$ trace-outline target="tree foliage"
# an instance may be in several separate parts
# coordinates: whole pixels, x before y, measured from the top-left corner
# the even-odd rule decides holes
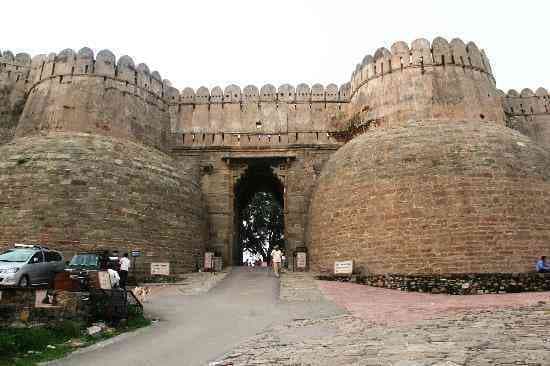
[[[283,210],[280,203],[276,200],[274,194],[267,192],[257,192],[243,209],[241,213],[240,228],[240,238],[243,251],[247,251],[253,255],[261,256],[263,260],[268,260],[271,251],[276,244],[282,248],[284,245],[284,231],[283,227],[284,223]]]

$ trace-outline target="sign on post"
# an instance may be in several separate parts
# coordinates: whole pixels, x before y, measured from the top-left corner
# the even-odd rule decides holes
[[[151,263],[151,275],[169,275],[170,273],[170,264],[171,263],[168,262],[164,263]]]
[[[300,269],[305,269],[307,265],[307,257],[305,252],[300,252],[296,253],[296,267]]]
[[[137,250],[132,250],[131,252],[131,256],[135,258],[136,257],[140,257],[141,255],[141,251]]]
[[[346,261],[335,261],[334,266],[334,274],[337,275],[352,275],[353,273],[353,260],[350,260]]]

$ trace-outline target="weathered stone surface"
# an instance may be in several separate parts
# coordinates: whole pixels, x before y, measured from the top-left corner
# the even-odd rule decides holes
[[[506,170],[508,155],[516,152],[494,147],[507,143],[499,137],[484,135],[476,139],[476,132],[459,121],[464,120],[508,125],[531,137],[542,146],[549,146],[549,98],[546,90],[501,93],[497,88],[487,55],[473,43],[455,39],[450,42],[440,37],[431,41],[419,38],[411,43],[397,42],[389,49],[381,48],[358,64],[349,81],[340,86],[319,84],[238,86],[178,90],[145,64],[136,62],[129,56],[116,57],[109,49],[95,53],[87,47],[77,51],[66,49],[56,54],[30,56],[3,51],[0,55],[0,145],[16,138],[64,133],[85,133],[136,142],[166,152],[185,166],[182,171],[195,176],[206,199],[207,215],[199,222],[210,227],[203,244],[223,257],[225,263],[233,262],[238,251],[235,188],[245,172],[262,159],[284,186],[285,235],[288,255],[296,247],[310,245],[306,233],[308,221],[312,221],[310,237],[328,236],[327,244],[337,236],[338,245],[352,246],[372,239],[365,223],[373,226],[389,246],[381,253],[370,251],[375,261],[392,255],[387,251],[408,247],[426,261],[417,262],[416,257],[402,258],[406,265],[420,272],[436,272],[443,269],[432,266],[431,258],[447,255],[451,271],[488,271],[506,269],[516,257],[517,265],[510,270],[526,270],[528,262],[548,250],[545,214],[546,188],[530,186],[520,193],[516,187],[533,183],[529,176],[509,178],[498,175]],[[347,207],[345,212],[334,211],[329,199],[321,205],[325,211],[322,225],[309,213],[312,191],[328,157],[351,137],[375,127],[406,126],[412,120],[429,120],[434,126],[427,139],[417,136],[409,129],[390,143],[381,136],[381,144],[374,138],[352,155],[379,156],[393,149],[401,158],[390,160],[384,168],[396,178],[362,172],[374,190],[375,212],[363,205],[372,198],[358,194],[358,202],[350,203],[359,186],[351,187],[342,179],[341,203]],[[74,231],[87,230],[87,218],[58,231],[55,246],[74,241]],[[172,240],[172,225],[179,217],[165,220],[168,230],[151,222],[153,229],[147,242]],[[462,133],[465,141],[478,141],[477,150],[455,152],[445,146]],[[474,263],[464,266],[477,254],[491,255],[497,249],[499,265]],[[342,175],[354,181],[353,175],[361,169],[346,162],[341,153],[335,157],[348,173]],[[113,231],[113,242],[131,243],[134,237],[129,230]],[[130,218],[141,211],[117,202],[109,210],[119,210]],[[167,199],[147,209],[149,217],[163,216]],[[116,162],[91,164],[108,176],[117,167]],[[42,193],[39,202],[55,201],[60,212],[64,203],[46,196],[57,195],[56,189]],[[521,155],[525,166],[540,166],[537,155]],[[439,155],[446,159],[454,154],[455,158],[444,173],[441,167],[445,163],[431,157]],[[91,238],[108,237],[111,228],[92,230]],[[86,186],[85,180],[71,179],[73,189]],[[534,211],[528,211],[529,198],[541,202]],[[452,129],[435,127],[444,122],[458,122]],[[421,172],[407,167],[432,163]],[[336,251],[327,254],[333,260],[334,255],[346,257],[349,253]],[[486,144],[494,154],[484,158]],[[484,201],[476,202],[478,191],[483,192]],[[421,174],[433,177],[422,184]],[[423,204],[439,208],[427,212]],[[342,225],[342,232],[336,233],[332,227]],[[414,156],[425,144],[424,155]],[[13,227],[20,216],[6,224]],[[445,232],[453,233],[456,238],[451,240]],[[154,163],[144,165],[163,170]],[[516,245],[527,243],[527,251]],[[353,217],[365,217],[356,224]],[[516,158],[511,170],[520,165]],[[138,219],[131,223],[142,227]],[[492,166],[493,155],[498,164]]]
[[[406,275],[392,274],[356,276],[356,282],[362,284],[377,287],[382,287],[404,291],[408,291],[443,294],[462,295],[495,294],[510,293],[531,292],[550,291],[550,274],[540,273],[471,273],[467,274],[410,275]],[[342,279],[331,275],[320,275],[318,279],[335,281]]]
[[[375,274],[386,273],[416,274],[423,273],[459,273],[518,272],[533,271],[536,258],[550,250],[550,153],[519,133],[493,123],[428,121],[409,124],[399,128],[379,128],[355,138],[335,153],[325,165],[311,203],[309,234],[310,257],[313,269],[330,271],[335,260],[355,260],[358,268]]]
[[[546,89],[540,88],[535,92],[529,89],[524,89],[521,93],[511,90],[507,94],[502,96],[504,109],[506,116],[508,126],[521,132],[546,148],[550,148],[550,97]]]
[[[20,138],[0,148],[0,220],[2,227],[0,231],[0,246],[6,246],[15,242],[42,242],[62,251],[66,258],[79,251],[100,249],[141,250],[142,256],[136,261],[143,271],[147,271],[149,262],[170,262],[173,274],[194,270],[203,253],[206,230],[205,211],[198,183],[185,167],[159,151],[132,142],[94,135],[81,134],[51,133],[44,137]]]
[[[508,309],[476,310],[419,322],[409,325],[379,326],[352,316],[340,316],[326,319],[308,320],[298,320],[286,325],[271,328],[230,351],[216,362],[221,365],[320,365],[419,366],[462,366],[503,365],[542,366],[550,363],[547,304],[522,308]]]

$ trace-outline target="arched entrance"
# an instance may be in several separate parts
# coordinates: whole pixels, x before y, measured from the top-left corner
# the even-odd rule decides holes
[[[238,265],[259,259],[267,260],[272,249],[276,244],[284,248],[284,196],[285,190],[284,185],[274,172],[269,160],[261,160],[249,162],[246,169],[234,186],[234,214],[235,222],[234,226],[235,232],[233,247],[233,264]]]

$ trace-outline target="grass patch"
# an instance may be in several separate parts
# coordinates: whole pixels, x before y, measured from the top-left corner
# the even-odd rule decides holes
[[[103,332],[93,336],[86,335],[86,324],[72,321],[64,321],[54,325],[45,327],[0,329],[0,366],[30,366],[38,363],[61,358],[78,348],[87,346],[112,337],[150,325],[151,321],[143,316],[139,311],[129,312],[129,319],[110,331]],[[76,347],[70,343],[74,340],[80,341],[80,346]]]

